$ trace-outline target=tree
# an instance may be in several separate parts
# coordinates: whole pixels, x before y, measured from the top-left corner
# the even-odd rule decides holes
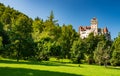
[[[32,31],[32,36],[35,42],[37,42],[38,41],[40,37],[40,33],[42,33],[44,29],[44,24],[43,20],[38,17],[36,18],[35,19],[32,24],[33,32]]]
[[[53,44],[52,42],[52,47],[50,51],[50,55],[53,57],[57,58],[58,60],[63,57],[62,56],[61,46],[58,42],[56,43],[55,41]]]
[[[54,14],[52,10],[50,13],[50,16],[48,17],[48,21],[53,22],[54,25],[58,20],[54,20]]]
[[[23,59],[27,57],[28,59],[28,54],[27,55],[25,54],[27,50],[27,53],[30,53],[32,52],[32,48],[30,47],[33,46],[29,44],[33,43],[32,36],[31,37],[32,27],[32,20],[28,18],[28,17],[24,15],[20,15],[16,21],[15,24],[13,28],[14,36],[13,38],[15,43],[19,44],[18,45],[16,48],[17,54],[17,61],[19,61],[20,57],[23,57]],[[29,56],[31,55],[33,54],[29,54]],[[16,41],[17,39],[17,43]],[[29,45],[31,46],[28,46]]]
[[[120,65],[120,33],[117,38],[115,40],[112,45],[112,48],[113,52],[112,52],[111,65],[117,66],[115,65]]]
[[[2,37],[0,35],[0,56],[3,52],[3,46],[2,41]]]
[[[2,22],[0,22],[0,35],[2,44],[1,42],[1,48],[2,56],[6,57],[8,54],[8,50],[7,45],[11,44],[10,43],[9,37],[7,33],[4,29],[4,26]]]
[[[99,64],[99,65],[104,64],[106,67],[108,62],[109,64],[110,56],[110,47],[107,43],[107,41],[100,41],[97,46],[96,50],[94,52],[94,58],[95,62]]]
[[[85,60],[86,60],[88,64],[90,64],[94,63],[93,54],[94,51],[96,47],[97,43],[97,40],[96,42],[95,37],[93,33],[90,33],[88,37],[89,38],[84,39],[86,46],[85,44],[86,48],[85,47],[86,51],[84,55],[85,55]]]
[[[38,61],[45,60],[47,60],[45,61],[49,60],[50,52],[52,47],[51,43],[52,45],[51,41],[51,37],[50,39],[49,35],[45,35],[39,39],[39,42],[37,42],[37,50],[35,51],[36,55],[37,56],[35,56]]]
[[[70,52],[71,46],[72,48],[73,41],[79,38],[78,34],[76,33],[72,26],[73,25],[69,25],[67,26],[63,25],[61,29],[61,35],[59,39],[59,40],[61,47],[62,54],[63,58],[70,58],[71,57],[70,54],[71,56]]]
[[[73,62],[81,63],[81,59],[85,58],[84,57],[85,46],[83,45],[85,45],[82,39],[77,39],[79,40],[75,40],[73,43],[71,50],[71,58]]]
[[[0,3],[0,16],[2,16],[3,12],[5,9],[5,8],[4,4]],[[1,22],[1,17],[0,20]]]

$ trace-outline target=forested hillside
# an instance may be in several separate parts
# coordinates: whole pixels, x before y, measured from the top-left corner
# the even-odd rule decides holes
[[[9,6],[4,6],[4,5],[0,3],[0,53],[1,57],[17,59],[18,62],[20,59],[29,60],[41,61],[44,60],[48,61],[50,57],[54,57],[58,59],[62,58],[66,58],[70,59],[75,63],[86,63],[93,64],[91,63],[101,64],[99,65],[104,64],[106,65],[111,63],[113,65],[120,65],[120,34],[114,41],[110,41],[106,40],[104,35],[95,36],[91,33],[88,38],[84,39],[81,39],[78,32],[76,32],[72,25],[68,25],[64,24],[63,25],[59,25],[58,20],[55,20],[53,11],[51,11],[49,16],[46,20],[40,19],[42,18],[37,17],[34,19],[32,19],[26,15],[14,9]]]

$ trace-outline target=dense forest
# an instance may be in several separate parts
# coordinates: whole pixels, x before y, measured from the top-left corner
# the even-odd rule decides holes
[[[53,11],[51,11],[49,16],[46,20],[40,19],[42,18],[37,17],[34,19],[33,19],[22,13],[16,10],[15,10],[9,6],[4,6],[4,4],[0,3],[0,56],[5,58],[9,58],[16,59],[18,62],[20,59],[36,61],[41,61],[45,60],[45,61],[49,60],[50,57],[54,57],[58,59],[58,60],[61,59],[65,58],[70,59],[74,62],[72,63],[83,63],[105,65],[109,64],[110,65],[120,65],[120,34],[112,41],[106,40],[105,36],[104,35],[94,36],[93,33],[90,34],[88,38],[82,39],[80,38],[79,33],[74,30],[76,29],[73,29],[72,25],[68,25],[64,24],[63,25],[59,25],[58,20],[55,20]]]

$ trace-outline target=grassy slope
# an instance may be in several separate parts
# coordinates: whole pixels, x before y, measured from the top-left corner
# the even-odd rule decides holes
[[[120,76],[120,68],[110,67],[106,68],[103,66],[90,65],[80,64],[80,67],[78,67],[78,64],[62,63],[53,61],[45,62],[34,62],[20,61],[19,63],[13,60],[0,60],[0,76]]]

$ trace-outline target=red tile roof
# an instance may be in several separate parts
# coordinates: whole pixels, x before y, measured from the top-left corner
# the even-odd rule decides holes
[[[80,31],[85,31],[89,29],[91,29],[91,27],[89,26],[83,26],[85,27],[81,26],[79,28]]]

